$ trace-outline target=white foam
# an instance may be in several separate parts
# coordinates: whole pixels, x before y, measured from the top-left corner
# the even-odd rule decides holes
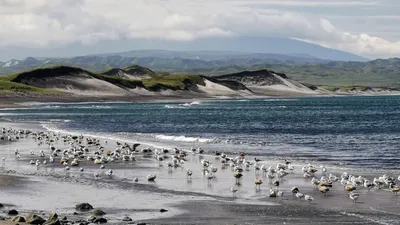
[[[183,142],[194,142],[207,143],[212,142],[215,140],[211,139],[197,137],[193,137],[179,136],[173,136],[163,135],[159,134],[161,135],[155,135],[155,139],[156,138],[164,140],[178,141]]]
[[[65,134],[76,135],[82,135],[99,139],[103,139],[110,140],[127,143],[133,144],[139,142],[130,138],[131,139],[120,138],[122,137],[117,137],[113,135],[101,134],[102,135],[97,134],[78,132],[73,132],[60,129],[55,126],[55,124],[43,122],[40,122],[41,127],[42,127],[46,130],[52,132]],[[166,146],[163,146],[152,143],[140,142],[141,144],[142,145],[157,148],[166,148]]]
[[[193,101],[193,102],[181,104],[175,105],[166,105],[163,107],[168,108],[175,109],[173,108],[182,109],[192,107],[194,105],[200,105],[201,103],[197,101]]]

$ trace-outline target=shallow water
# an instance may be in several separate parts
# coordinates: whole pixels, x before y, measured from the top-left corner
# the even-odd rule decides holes
[[[398,148],[400,140],[400,96],[380,96],[378,97],[321,97],[288,99],[246,99],[183,103],[103,103],[69,104],[40,104],[33,109],[0,110],[0,118],[15,121],[39,121],[48,129],[89,134],[133,142],[138,141],[157,147],[202,147],[210,151],[237,152],[241,151],[266,157],[287,157],[299,160],[313,160],[331,164],[371,168],[400,169],[400,152]]]

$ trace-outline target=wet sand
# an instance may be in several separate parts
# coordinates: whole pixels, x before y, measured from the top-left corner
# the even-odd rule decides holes
[[[109,223],[122,224],[121,219],[125,216],[129,216],[135,221],[141,221],[153,224],[326,224],[399,224],[400,218],[400,197],[396,197],[388,190],[379,190],[373,189],[369,192],[364,187],[356,191],[360,194],[359,201],[354,205],[338,181],[325,197],[311,185],[310,180],[302,178],[301,165],[294,162],[295,171],[282,180],[279,188],[285,192],[284,199],[268,197],[270,188],[274,187],[260,172],[259,176],[264,182],[261,186],[261,190],[256,190],[254,183],[255,173],[252,168],[245,172],[236,193],[230,192],[230,187],[236,185],[230,166],[223,168],[219,157],[209,154],[188,154],[186,163],[181,167],[168,170],[166,164],[169,159],[160,164],[156,161],[154,156],[136,155],[137,162],[112,162],[105,164],[105,170],[91,162],[83,160],[78,167],[71,167],[71,171],[65,171],[63,166],[59,163],[36,166],[28,164],[30,160],[45,160],[37,155],[43,149],[48,157],[50,150],[46,145],[39,146],[32,138],[26,137],[11,142],[0,139],[0,157],[6,157],[5,161],[0,163],[0,199],[5,206],[2,217],[8,209],[14,208],[24,215],[29,213],[48,214],[54,211],[73,220],[86,220],[91,213],[81,213],[74,215],[76,203],[87,202],[107,213],[104,217],[108,219]],[[208,159],[218,170],[210,184],[203,174],[200,164],[201,159]],[[311,195],[315,200],[311,203],[297,200],[289,190],[296,185],[302,193]],[[3,126],[21,127],[25,129],[43,129],[36,124],[24,124],[2,123]],[[333,173],[338,176],[344,171],[352,171],[346,168],[328,168],[328,174]],[[116,148],[115,140],[108,140],[108,144],[103,144],[108,151]],[[362,175],[370,179],[378,175],[375,171],[365,171]],[[157,175],[156,182],[148,182],[146,178],[149,173]],[[69,146],[60,141],[54,145],[63,150]],[[186,169],[190,169],[194,172],[191,180],[186,178]],[[262,163],[268,166],[275,166],[278,161],[269,160]],[[14,153],[15,148],[21,153],[21,159],[16,159]],[[105,174],[109,168],[113,170],[113,176],[109,177]],[[92,175],[96,172],[100,174],[100,178],[96,179]],[[79,172],[79,167],[86,168],[84,173]],[[169,212],[160,213],[161,208],[167,209]],[[136,177],[140,180],[137,184],[132,180]],[[29,155],[31,149],[37,154]],[[255,157],[247,156],[250,160]],[[317,176],[323,175],[318,171]]]

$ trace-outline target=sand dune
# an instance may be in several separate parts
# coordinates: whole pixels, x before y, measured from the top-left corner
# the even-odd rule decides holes
[[[204,79],[205,86],[199,85],[197,85],[199,91],[209,96],[241,96],[252,95],[252,93],[250,91],[246,90],[234,90],[226,86],[219,84],[213,82],[207,79]]]

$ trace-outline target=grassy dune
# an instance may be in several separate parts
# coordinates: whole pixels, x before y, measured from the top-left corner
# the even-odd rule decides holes
[[[205,84],[201,76],[197,75],[168,75],[166,76],[161,76],[148,79],[143,79],[142,81],[145,87],[150,90],[158,90],[164,87],[165,88],[169,88],[175,90],[184,90],[188,88],[193,85],[199,84],[200,85],[205,85]]]
[[[13,82],[4,80],[0,80],[0,94],[27,94],[46,95],[58,95],[63,93],[58,91],[48,89],[40,88],[35,87],[23,84]]]

